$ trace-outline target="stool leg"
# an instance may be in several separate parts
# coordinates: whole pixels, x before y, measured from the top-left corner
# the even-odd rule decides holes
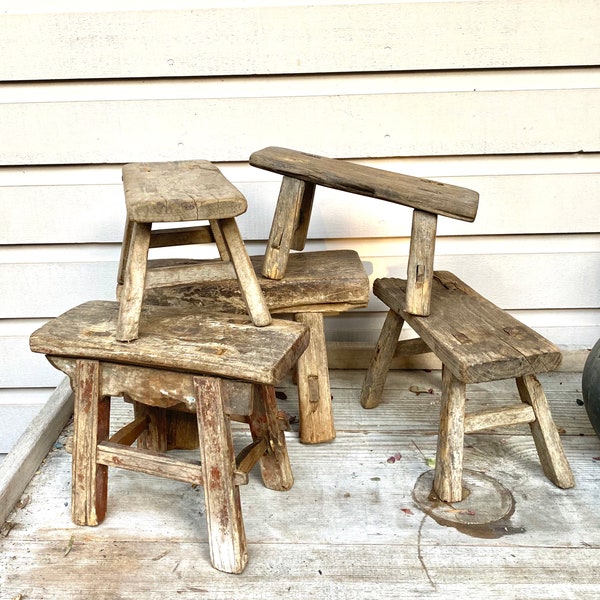
[[[466,396],[466,385],[455,377],[444,364],[442,370],[442,387],[441,408],[434,480],[434,491],[443,502],[456,502],[462,500],[462,480],[465,406]]]
[[[127,262],[131,246],[131,241],[133,233],[133,227],[134,223],[129,218],[126,221],[120,255],[120,259],[117,277],[117,282],[120,287],[123,284],[125,279],[125,274]]]
[[[96,463],[96,449],[99,442],[108,438],[110,415],[110,397],[100,395],[100,366],[99,361],[77,360],[74,387],[75,391],[74,408],[74,439],[72,457],[72,521],[78,525],[97,525],[103,521],[106,513],[107,497],[108,467]]]
[[[389,310],[377,343],[375,347],[374,353],[364,381],[361,393],[361,403],[364,409],[374,408],[378,406],[381,400],[386,379],[402,329],[404,321],[395,311]]]
[[[137,438],[137,447],[141,449],[146,449],[158,452],[165,452],[168,450],[167,437],[167,410],[164,408],[147,405],[137,402],[133,402],[134,410],[134,414],[136,418],[143,417],[147,417],[147,427],[143,433]]]
[[[541,384],[535,376],[529,375],[516,379],[518,391],[522,401],[532,406],[536,420],[529,424],[544,473],[554,484],[561,488],[570,488],[574,486],[574,478],[563,448],[559,435],[551,415],[546,397]]]
[[[278,412],[275,395],[274,386],[260,385],[253,385],[253,410],[248,419],[253,440],[263,439],[267,440],[267,450],[265,454],[260,460],[261,473],[265,486],[270,489],[280,491],[287,491],[293,486],[293,477],[288,454],[284,432],[277,417]]]
[[[196,396],[202,469],[211,561],[216,569],[230,573],[241,573],[247,562],[247,548],[238,486],[234,484],[235,458],[231,433],[230,422],[225,413],[224,404],[224,394],[221,379],[209,377],[194,377]]]
[[[271,317],[268,308],[251,262],[249,258],[234,217],[217,220],[224,239],[239,282],[241,291],[254,325],[259,326],[265,326],[271,324]]]
[[[297,369],[299,405],[300,439],[302,443],[320,443],[333,440],[336,435],[334,426],[329,376],[323,318],[322,313],[298,313],[294,316],[296,321],[309,327],[310,333],[310,340],[307,348],[297,361]]]
[[[117,326],[116,337],[118,341],[134,341],[138,336],[139,322],[146,277],[148,252],[150,243],[151,231],[151,223],[133,223],[129,252],[126,261],[123,285],[120,296],[120,307]]]

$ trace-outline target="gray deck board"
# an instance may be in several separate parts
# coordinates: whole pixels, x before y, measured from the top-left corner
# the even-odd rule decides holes
[[[576,488],[567,491],[555,488],[543,475],[527,427],[468,435],[465,461],[468,468],[485,473],[505,486],[515,499],[515,511],[507,523],[510,534],[487,540],[438,523],[423,513],[412,498],[417,477],[429,469],[425,459],[434,457],[440,372],[403,371],[391,373],[381,407],[365,412],[358,402],[363,371],[333,371],[332,388],[338,437],[333,443],[313,446],[299,444],[296,425],[287,436],[295,483],[291,491],[282,493],[265,490],[256,471],[241,492],[250,558],[242,576],[225,575],[209,567],[202,492],[190,485],[117,470],[110,474],[108,517],[96,528],[78,528],[70,522],[70,456],[62,449],[53,449],[24,493],[26,506],[16,509],[8,519],[14,526],[0,542],[0,599],[129,598],[307,598],[433,598],[464,597],[555,599],[598,598],[600,575],[596,567],[600,553],[600,516],[597,509],[600,445],[580,404],[580,373],[555,373],[542,376],[557,425],[566,431],[562,438],[576,478]],[[517,396],[513,385],[495,383],[469,387],[469,404],[499,402]],[[296,415],[295,389],[287,384],[279,407]],[[123,420],[129,407],[120,403],[115,408],[116,421]],[[417,395],[407,389],[413,385],[434,391]],[[248,434],[236,426],[236,439],[243,444]],[[399,452],[403,458],[391,464],[387,459]]]

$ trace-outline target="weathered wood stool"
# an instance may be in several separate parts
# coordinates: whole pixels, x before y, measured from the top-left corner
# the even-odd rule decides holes
[[[236,277],[249,314],[256,326],[268,325],[271,319],[234,218],[247,210],[246,198],[222,174],[216,166],[206,160],[192,160],[154,163],[134,163],[123,165],[123,178],[127,216],[118,275],[118,296],[121,304],[117,328],[117,340],[130,341],[137,338],[140,312],[145,289],[201,280],[213,281],[228,276]],[[204,261],[198,265],[180,265],[162,266],[148,269],[148,252],[151,247],[176,246],[208,242],[215,242],[219,251],[222,261]],[[191,221],[208,221],[208,225],[160,230],[152,230],[153,223],[186,222]]]
[[[31,336],[30,344],[32,351],[46,354],[52,365],[68,374],[75,393],[72,492],[72,518],[78,525],[97,525],[104,519],[107,506],[107,467],[117,467],[201,485],[204,490],[211,560],[214,567],[225,572],[240,573],[247,562],[247,550],[238,486],[248,482],[248,473],[258,460],[265,485],[273,490],[288,490],[293,482],[283,431],[285,418],[277,412],[273,386],[295,363],[308,344],[308,331],[300,324],[276,319],[268,328],[256,328],[246,316],[193,314],[156,307],[143,308],[139,339],[134,344],[122,344],[116,338],[118,303],[97,301],[83,304],[50,321]],[[161,435],[167,408],[195,412],[199,434],[201,462],[130,446],[142,435]],[[132,422],[115,433],[109,434],[111,396],[123,396],[146,408]],[[235,458],[229,420],[249,423],[253,442]]]
[[[473,191],[427,180],[404,177],[406,197],[419,196],[422,202],[414,212],[406,280],[398,278],[375,279],[373,291],[389,308],[361,393],[362,407],[373,408],[379,404],[390,364],[395,353],[413,353],[434,352],[443,364],[441,412],[433,490],[441,500],[448,502],[461,501],[463,494],[462,479],[464,434],[489,428],[529,422],[544,473],[557,487],[570,488],[575,483],[541,385],[535,375],[556,369],[561,363],[561,354],[553,344],[481,296],[450,272],[433,271],[437,215],[474,220],[479,196]],[[465,415],[466,385],[515,377],[522,404]],[[397,342],[405,321],[421,337],[422,345],[414,344],[415,340]]]
[[[251,154],[250,165],[284,174],[265,255],[251,259],[271,314],[289,314],[310,328],[310,346],[298,361],[297,376],[299,407],[300,439],[305,443],[322,443],[334,439],[335,435],[324,325],[324,317],[368,305],[370,286],[367,274],[358,253],[353,250],[331,250],[291,253],[305,247],[316,185],[337,187],[334,173],[327,171],[330,164],[339,170],[342,161],[322,162],[329,160],[282,148],[266,148]],[[200,273],[198,279],[179,285],[147,289],[144,302],[168,306],[196,306],[204,309],[243,312],[247,310],[234,276],[216,282],[205,280]],[[180,443],[186,444],[185,425],[179,418]],[[170,421],[177,419],[177,415],[170,415]]]

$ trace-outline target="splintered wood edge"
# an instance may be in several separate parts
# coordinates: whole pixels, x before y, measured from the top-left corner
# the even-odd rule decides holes
[[[4,522],[11,512],[43,460],[50,450],[73,413],[73,394],[66,376],[58,386],[8,454],[0,466],[0,525]]]

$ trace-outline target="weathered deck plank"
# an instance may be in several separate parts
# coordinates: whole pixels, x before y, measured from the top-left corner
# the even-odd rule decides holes
[[[249,485],[240,490],[251,558],[242,576],[223,575],[210,567],[201,488],[118,470],[110,473],[108,517],[99,528],[78,528],[70,522],[70,457],[61,449],[52,452],[24,494],[29,503],[8,518],[15,525],[6,538],[0,538],[0,598],[71,598],[197,598],[307,598],[443,598],[452,597],[525,598],[596,598],[600,578],[596,566],[600,537],[600,517],[596,510],[600,444],[586,420],[584,407],[579,406],[580,374],[545,374],[543,379],[558,426],[566,430],[563,441],[578,484],[571,490],[558,490],[544,478],[528,429],[469,435],[465,456],[466,465],[496,479],[512,492],[516,508],[506,525],[512,534],[484,540],[440,524],[423,514],[413,500],[412,491],[419,475],[428,469],[426,459],[434,456],[436,415],[439,392],[439,372],[391,372],[384,405],[368,412],[359,407],[361,372],[332,372],[332,387],[338,436],[333,444],[300,445],[295,429],[286,436],[296,484],[288,493],[273,492],[261,486],[259,473],[251,472]],[[492,402],[495,396],[517,393],[506,386],[488,384],[474,386],[470,401]],[[293,414],[297,406],[294,389],[286,384],[279,407]],[[410,385],[434,390],[434,394],[409,392]],[[130,407],[123,404],[113,410],[119,420]],[[246,441],[246,431],[235,429],[238,442]],[[402,457],[392,463],[387,459],[399,453]]]

